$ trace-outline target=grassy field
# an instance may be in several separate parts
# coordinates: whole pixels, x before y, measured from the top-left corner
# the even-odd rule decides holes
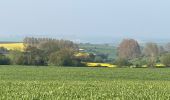
[[[111,59],[115,59],[117,57],[116,54],[116,47],[115,47],[111,45],[99,44],[79,44],[79,47],[86,50],[87,52],[92,53],[99,54],[97,53],[101,54],[100,53],[108,54],[109,55],[108,58]]]
[[[119,68],[88,68],[84,67],[80,68],[76,67],[46,67],[24,66],[0,66],[0,100],[11,100],[44,100],[71,100],[69,99],[78,100],[76,99],[83,100],[111,100],[115,99],[116,100],[170,100],[170,69],[156,69],[158,68],[152,69],[147,68],[145,69],[141,69]]]

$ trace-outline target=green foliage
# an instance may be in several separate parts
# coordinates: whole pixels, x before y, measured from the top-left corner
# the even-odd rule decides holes
[[[47,65],[47,63],[46,59],[48,59],[44,56],[44,52],[41,50],[35,47],[29,46],[28,46],[25,51],[20,57],[19,55],[18,62],[17,63],[21,65]]]
[[[18,63],[20,65],[22,61],[21,60],[25,59],[21,56],[23,56],[23,53],[20,51],[16,50],[12,50],[12,52],[11,50],[7,56],[10,58],[11,62],[11,64],[17,65]]]
[[[4,55],[0,54],[0,65],[9,65],[10,63],[10,59]]]
[[[0,47],[0,54],[5,54],[9,51],[5,48],[3,47]]]
[[[136,58],[129,61],[134,67],[142,67],[143,65],[147,65],[147,58],[143,57],[139,58]]]
[[[24,61],[22,61],[24,65],[47,65],[47,63],[54,65],[70,66],[72,63],[74,65],[73,60],[74,60],[73,57],[74,54],[73,53],[78,50],[78,48],[77,44],[73,43],[72,41],[66,40],[60,40],[49,38],[34,38],[27,37],[24,39],[24,43],[26,48],[24,52],[24,56],[22,56],[23,60]],[[74,61],[75,62],[75,65],[78,65],[78,61]],[[68,50],[66,50],[66,48],[71,48]],[[69,50],[73,49],[72,50],[72,51]],[[70,54],[71,53],[73,54]]]
[[[44,51],[44,56],[48,56],[52,53],[58,51],[59,51],[60,48],[59,47],[58,43],[54,41],[49,41],[47,42],[43,42],[39,44],[38,48],[39,48]]]
[[[100,56],[96,56],[94,60],[94,62],[100,63],[103,62],[103,58]]]
[[[157,57],[147,57],[147,66],[152,68],[155,67],[156,64],[158,59]]]
[[[165,66],[170,67],[170,54],[169,53],[164,55],[163,55],[160,60],[162,64],[167,65]]]
[[[64,48],[59,51],[52,53],[49,58],[49,62],[51,65],[62,66],[71,66],[78,65],[80,64],[77,64],[81,62],[77,62],[79,61],[75,59],[74,55],[75,51],[71,48]]]
[[[120,67],[126,67],[130,65],[130,64],[127,59],[120,58],[119,57],[116,61],[117,66]]]

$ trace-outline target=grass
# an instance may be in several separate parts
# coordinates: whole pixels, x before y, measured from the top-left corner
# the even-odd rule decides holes
[[[80,67],[82,68],[74,67],[47,67],[25,66],[0,66],[0,99],[3,100],[9,99],[16,100],[20,100],[24,99],[29,100],[33,99],[36,100],[43,100],[41,99],[48,100],[52,99],[55,100],[71,100],[69,99],[78,100],[76,99],[84,100],[88,100],[90,99],[95,100],[99,100],[99,99],[103,100],[107,99],[123,100],[166,100],[170,99],[170,68],[165,68],[159,69],[157,68],[153,69],[145,68],[141,69],[121,68],[94,68]]]

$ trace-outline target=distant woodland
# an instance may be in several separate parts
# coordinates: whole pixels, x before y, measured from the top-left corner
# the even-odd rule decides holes
[[[119,67],[154,67],[159,64],[159,66],[166,67],[170,66],[170,43],[165,44],[167,45],[162,46],[155,43],[147,43],[143,46],[144,45],[141,46],[136,40],[132,39],[125,39],[116,47],[109,46],[106,44],[101,46],[97,45],[87,44],[78,44],[73,42],[69,40],[59,40],[51,38],[43,38],[27,37],[23,39],[24,49],[23,51],[17,50],[9,50],[3,47],[0,48],[0,64],[3,65],[7,65],[11,64],[16,65],[28,65],[47,66],[51,66],[49,65],[58,66],[87,66],[84,64],[88,62],[99,63],[107,63],[116,65]]]

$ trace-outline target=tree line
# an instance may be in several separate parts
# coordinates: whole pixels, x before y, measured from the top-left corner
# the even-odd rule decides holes
[[[24,50],[22,51],[16,50],[12,50],[8,51],[7,49],[3,48],[0,49],[0,51],[5,51],[9,53],[5,54],[1,54],[0,57],[0,63],[1,65],[5,64],[24,65],[39,65],[43,66],[48,65],[67,66],[81,66],[81,61],[73,55],[77,52],[78,52],[78,45],[68,40],[60,40],[49,38],[42,38],[26,37],[23,41],[24,46]]]
[[[10,64],[17,65],[30,65],[45,66],[49,65],[62,66],[85,66],[83,62],[95,62],[100,63],[105,62],[115,64],[121,67],[133,66],[134,67],[141,67],[145,65],[149,67],[154,67],[158,63],[164,64],[166,66],[170,66],[170,43],[168,43],[164,46],[159,45],[155,43],[147,43],[144,45],[140,45],[137,40],[131,39],[125,39],[121,42],[117,48],[117,59],[115,60],[108,60],[108,54],[102,54],[84,53],[80,53],[78,44],[68,40],[59,40],[51,38],[43,38],[27,37],[23,39],[24,49],[23,51],[15,50],[8,50],[5,48],[1,47],[0,50],[0,65],[6,65]]]
[[[159,46],[158,44],[150,42],[145,44],[144,46],[140,46],[138,42],[136,40],[132,39],[124,39],[120,44],[117,49],[118,53],[118,58],[115,63],[119,65],[120,66],[127,66],[142,67],[143,65],[147,65],[149,67],[155,67],[156,63],[161,63],[165,65],[166,66],[170,66],[170,43],[168,43],[164,46]]]

